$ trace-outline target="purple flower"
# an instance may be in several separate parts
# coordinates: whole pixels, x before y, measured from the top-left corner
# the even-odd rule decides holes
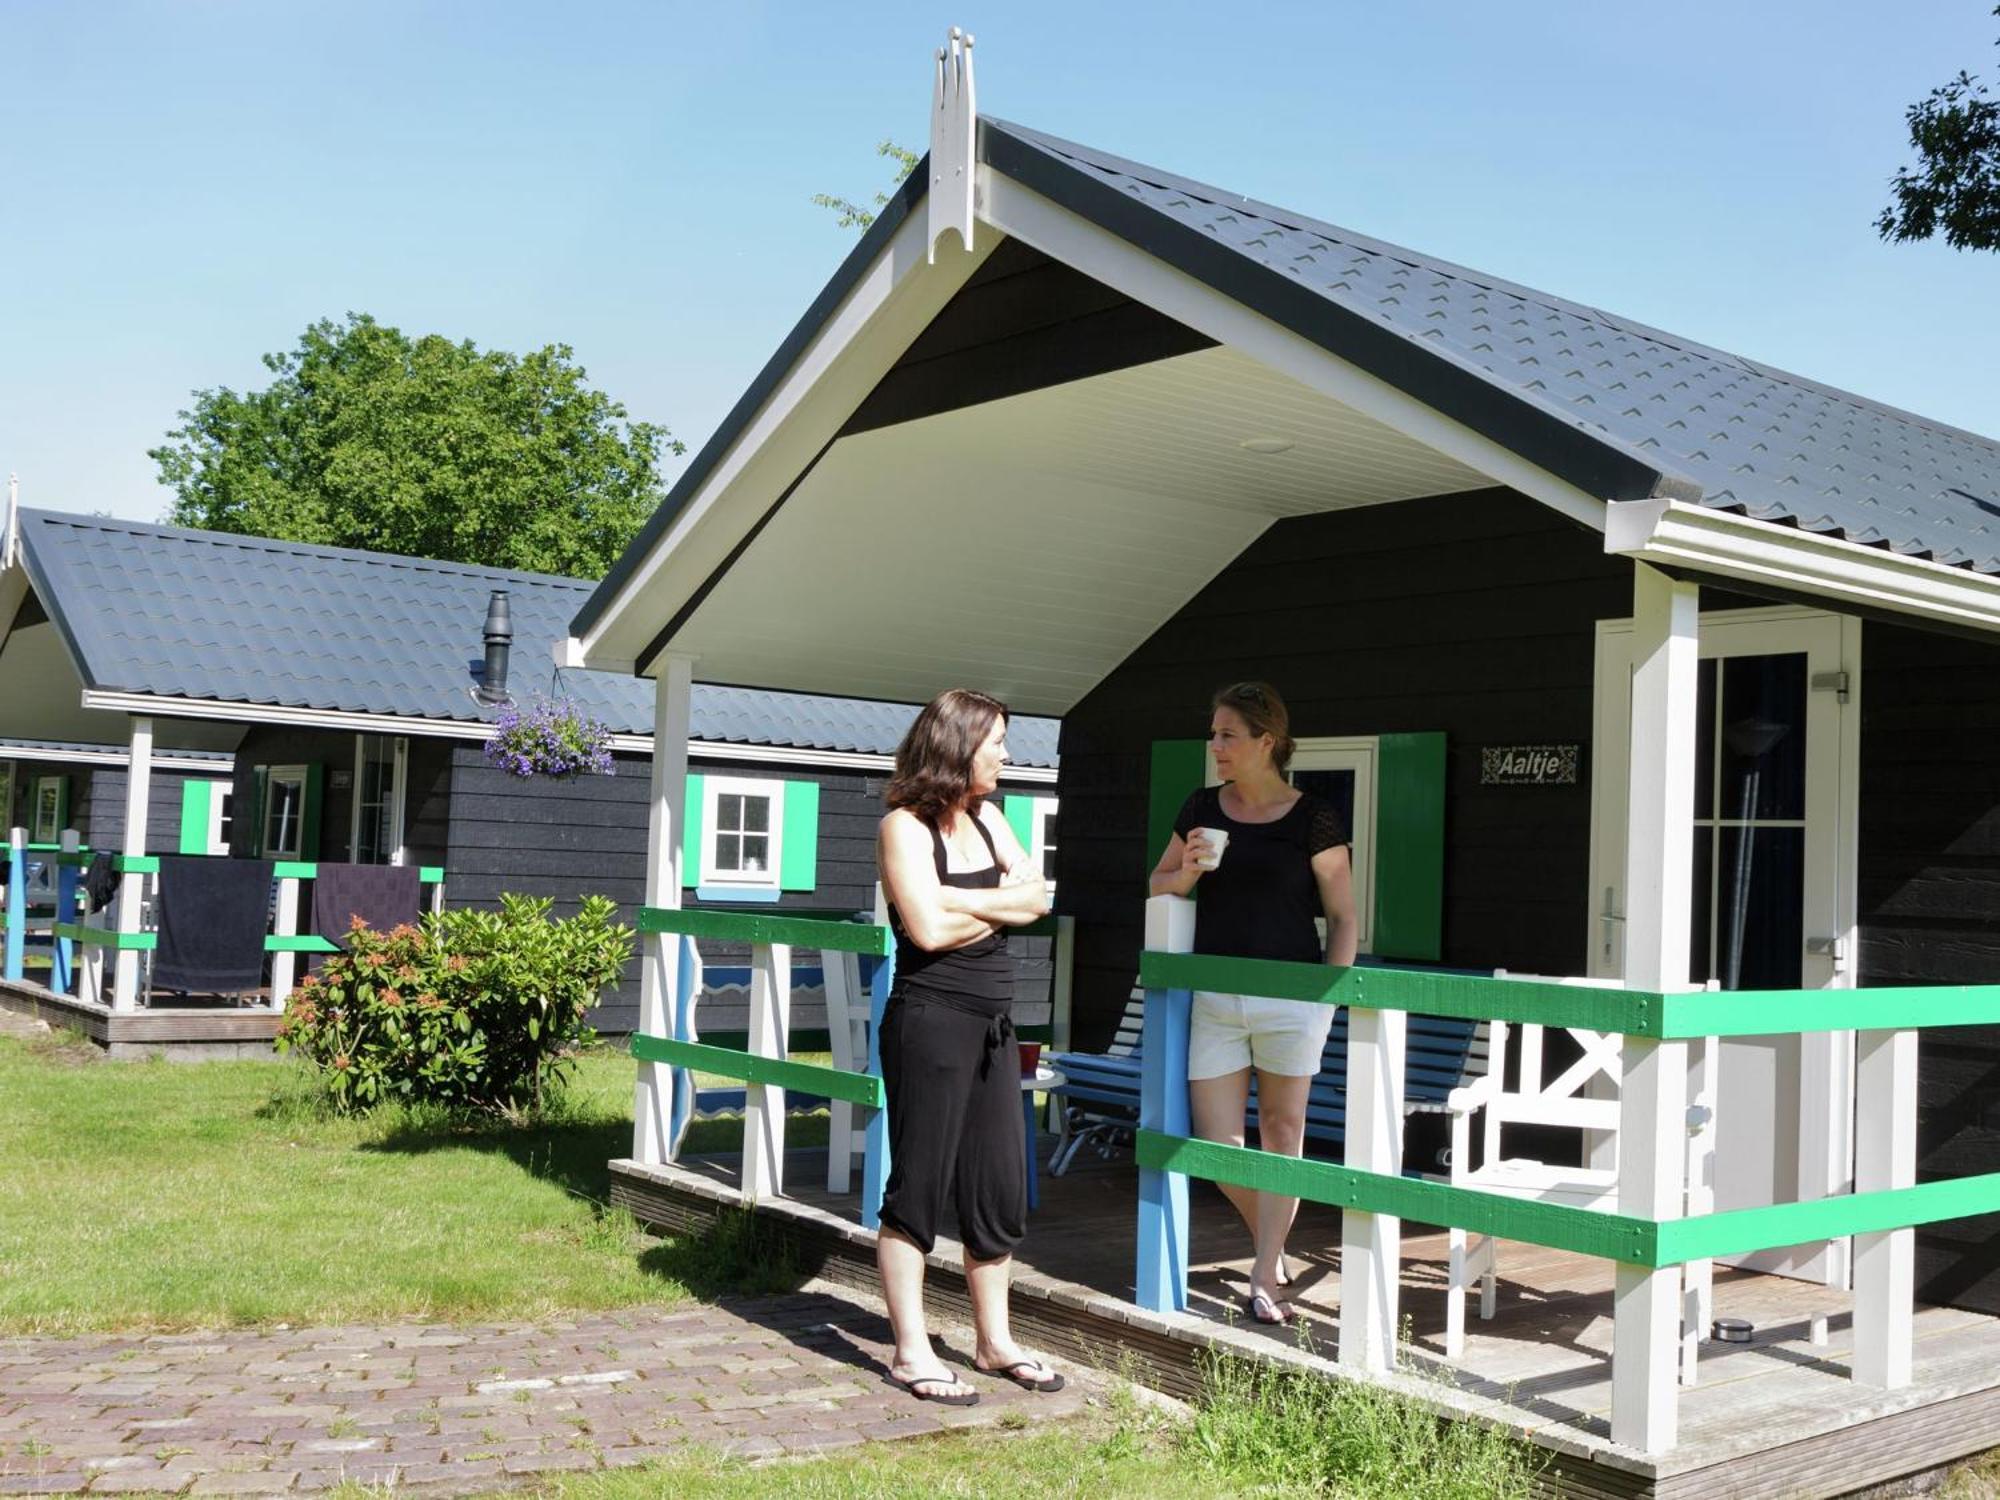
[[[583,774],[615,774],[607,724],[590,717],[568,700],[557,702],[538,700],[528,711],[511,704],[498,715],[483,754],[487,762],[519,777],[548,776],[562,778]]]

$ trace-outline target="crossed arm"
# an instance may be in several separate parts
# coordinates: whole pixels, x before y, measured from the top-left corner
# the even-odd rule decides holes
[[[1026,925],[1047,914],[1049,903],[1046,882],[999,811],[986,803],[978,813],[993,839],[1003,874],[999,888],[965,889],[942,885],[936,874],[930,832],[915,815],[899,808],[883,818],[878,835],[878,858],[887,892],[912,940],[925,950],[942,951],[969,945],[1006,926]]]

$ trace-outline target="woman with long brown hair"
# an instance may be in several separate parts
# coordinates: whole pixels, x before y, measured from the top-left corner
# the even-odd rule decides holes
[[[1015,1038],[1010,1018],[1014,971],[1004,928],[1034,922],[1048,910],[1047,885],[991,797],[1006,759],[1007,708],[986,694],[954,688],[924,707],[899,746],[878,836],[878,856],[896,942],[895,974],[879,1034],[892,1156],[878,1236],[878,1263],[895,1338],[890,1378],[919,1399],[973,1405],[978,1394],[941,1363],[931,1345],[921,1306],[924,1268],[949,1198],[955,1212],[976,1331],[973,1367],[1035,1391],[1058,1391],[1064,1377],[1021,1351],[1010,1335],[1007,1302],[1011,1254],[1026,1228],[1026,1173]]]
[[[1150,881],[1151,894],[1189,895],[1199,884],[1194,949],[1197,953],[1348,965],[1356,958],[1356,931],[1349,833],[1333,805],[1291,785],[1286,774],[1293,748],[1287,708],[1273,687],[1247,681],[1221,689],[1212,700],[1209,745],[1220,783],[1189,796]],[[1235,1145],[1244,1144],[1249,1085],[1254,1068],[1258,1101],[1258,1136],[1262,1149],[1296,1157],[1302,1154],[1307,1100],[1334,1014],[1331,1006],[1234,994],[1195,992],[1191,1013],[1188,1064],[1190,1110],[1196,1136]],[[1285,1241],[1298,1206],[1296,1199],[1218,1183],[1252,1232],[1254,1253],[1246,1311],[1258,1323],[1287,1323],[1293,1314],[1280,1295]],[[1326,929],[1323,944],[1314,923],[1323,916]]]

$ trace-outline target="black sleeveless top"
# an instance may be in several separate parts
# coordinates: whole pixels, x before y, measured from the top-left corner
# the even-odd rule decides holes
[[[998,931],[963,947],[939,951],[926,950],[913,942],[892,902],[889,912],[891,927],[896,940],[896,966],[890,999],[910,995],[983,1016],[1005,1016],[1010,1009],[1015,972],[1006,934]],[[947,870],[947,848],[940,828],[930,824],[936,872],[942,885],[962,889],[991,889],[1000,886],[1001,872],[993,837],[976,812],[971,818],[994,861],[989,867],[965,873]]]

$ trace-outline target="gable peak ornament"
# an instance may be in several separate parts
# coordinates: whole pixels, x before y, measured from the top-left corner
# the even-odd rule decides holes
[[[929,262],[935,263],[938,239],[946,232],[956,230],[966,251],[972,250],[974,238],[976,110],[971,35],[952,26],[946,45],[936,50],[929,161],[927,240]]]

